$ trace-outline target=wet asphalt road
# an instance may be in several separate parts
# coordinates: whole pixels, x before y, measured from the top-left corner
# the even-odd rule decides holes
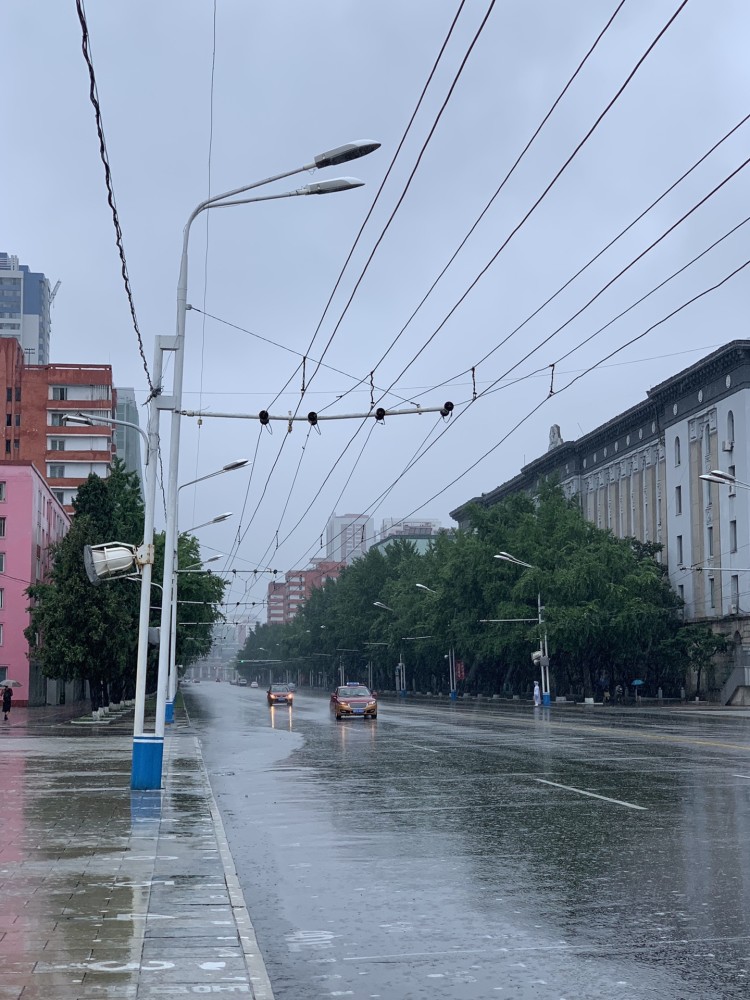
[[[332,997],[449,1000],[504,997],[558,1000],[737,998],[750,996],[750,715],[667,711],[635,714],[612,709],[506,707],[382,701],[378,722],[333,720],[325,696],[300,690],[293,708],[268,709],[264,691],[207,682],[183,691],[195,724],[251,916],[278,1000]]]

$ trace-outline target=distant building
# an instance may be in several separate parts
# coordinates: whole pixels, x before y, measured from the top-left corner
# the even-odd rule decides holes
[[[322,587],[327,580],[336,579],[344,567],[345,563],[316,559],[308,569],[288,571],[285,575],[284,581],[275,581],[269,584],[267,595],[267,624],[286,624],[292,621],[311,594],[313,589]]]
[[[730,675],[720,696],[725,703],[740,692],[750,704],[750,687],[741,679],[750,668],[750,494],[750,433],[750,340],[738,340],[727,344],[646,392],[646,399],[574,441],[563,441],[558,425],[551,427],[548,450],[524,466],[513,478],[450,512],[461,528],[470,527],[469,505],[489,508],[516,493],[534,496],[546,480],[558,480],[566,497],[576,499],[586,520],[620,538],[630,537],[664,546],[658,558],[667,567],[670,583],[683,601],[685,619],[708,622],[732,640],[735,670]],[[715,469],[737,480],[737,486],[712,484],[699,477]]]
[[[20,264],[17,256],[0,251],[0,337],[13,337],[18,341],[29,364],[48,364],[49,358],[51,319],[50,315],[52,296],[48,279],[42,273],[32,272],[27,265]]]
[[[349,564],[356,558],[365,554],[374,541],[374,522],[372,517],[363,514],[332,515],[326,527],[326,560]]]
[[[426,553],[435,540],[436,536],[432,534],[426,535],[390,535],[377,541],[371,546],[371,550],[383,552],[389,547],[400,541],[407,543],[412,546],[418,554],[422,555]]]
[[[379,541],[394,537],[408,537],[412,536],[429,537],[437,534],[441,526],[439,521],[426,519],[418,520],[387,518],[382,521]]]
[[[27,365],[18,340],[0,338],[0,395],[4,392],[6,409],[0,444],[0,472],[2,461],[31,461],[44,476],[58,501],[69,510],[77,489],[92,472],[105,478],[109,475],[113,448],[113,431],[111,426],[67,426],[62,422],[65,413],[112,417],[116,403],[111,366],[75,364]]]
[[[123,461],[127,470],[137,474],[141,487],[141,494],[143,495],[142,437],[138,430],[133,427],[115,425],[113,429],[117,457]],[[115,413],[116,419],[140,426],[139,411],[133,388],[118,388],[115,390],[116,402]]]
[[[64,538],[71,520],[37,469],[28,461],[7,461],[0,466],[0,680],[10,678],[19,681],[22,686],[14,691],[14,705],[47,704],[47,685],[54,689],[53,703],[58,703],[56,683],[47,681],[34,661],[29,659],[29,646],[23,632],[30,622],[27,588],[46,579],[50,566],[50,546]]]

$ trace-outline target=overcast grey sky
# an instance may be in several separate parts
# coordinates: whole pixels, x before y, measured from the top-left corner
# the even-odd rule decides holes
[[[525,361],[521,359],[748,157],[750,123],[742,127],[591,268],[481,365],[479,361],[748,113],[750,5],[744,0],[689,0],[582,149],[446,323],[442,322],[551,182],[682,1],[625,0],[607,32],[468,242],[374,375],[376,386],[394,388],[385,405],[457,403],[449,431],[436,415],[322,425],[322,434],[276,424],[272,435],[251,421],[183,421],[180,482],[185,482],[237,457],[255,458],[254,469],[224,476],[182,493],[180,524],[184,529],[228,509],[236,518],[198,533],[204,545],[232,555],[235,569],[302,567],[315,556],[330,513],[373,512],[376,521],[413,512],[449,523],[448,510],[510,478],[547,448],[549,425],[559,423],[564,439],[574,439],[644,398],[646,390],[730,339],[747,336],[748,280],[746,271],[564,390],[566,383],[748,259],[748,224],[565,361],[563,355],[750,215],[747,170],[743,170],[566,328]],[[317,152],[355,138],[377,139],[383,148],[363,160],[277,185],[279,191],[331,176],[358,175],[367,187],[341,194],[217,210],[205,221],[196,222],[190,245],[189,302],[249,332],[188,313],[184,404],[197,409],[252,413],[269,406],[296,370],[299,358],[250,334],[306,352],[344,262],[389,166],[459,7],[459,0],[324,0],[318,3],[217,0],[210,185],[213,194],[309,162]],[[615,10],[617,0],[466,0],[430,87],[309,354],[319,359],[388,219],[393,212],[472,40],[490,11],[401,204],[328,348],[322,368],[306,393],[299,411],[356,412],[370,408],[369,374],[422,300]],[[132,385],[144,401],[146,383],[119,271],[74,0],[27,0],[2,6],[0,41],[4,89],[0,192],[0,247],[61,284],[53,310],[52,361],[112,363],[116,385]],[[136,306],[150,366],[155,335],[172,333],[182,228],[191,209],[208,193],[214,0],[88,0],[86,8],[109,155]],[[282,415],[301,404],[299,372],[271,408]],[[502,377],[501,387],[470,405],[474,364],[478,393]],[[439,492],[500,441],[499,447],[444,492]],[[263,600],[267,576],[243,598]],[[411,457],[432,440],[437,443],[407,472]],[[557,361],[554,396],[548,399],[549,365]],[[515,432],[516,423],[546,398],[544,405]],[[239,600],[246,587],[238,578],[230,594]],[[363,377],[367,383],[335,403]]]

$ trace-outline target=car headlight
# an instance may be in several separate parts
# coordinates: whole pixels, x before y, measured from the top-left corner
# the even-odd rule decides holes
[[[346,702],[341,701],[340,703],[339,701],[339,707],[342,708],[349,710],[350,708],[350,704]]]
[[[369,703],[368,701],[367,708],[369,708],[367,709],[376,707],[376,702],[374,701],[370,701]]]

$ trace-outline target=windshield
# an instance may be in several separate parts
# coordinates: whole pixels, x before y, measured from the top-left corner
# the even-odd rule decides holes
[[[289,690],[288,685],[278,684],[274,684],[270,687],[272,692],[288,692]]]
[[[363,697],[370,697],[370,692],[365,686],[348,686],[346,687],[342,687],[338,689],[338,694],[340,698]]]

